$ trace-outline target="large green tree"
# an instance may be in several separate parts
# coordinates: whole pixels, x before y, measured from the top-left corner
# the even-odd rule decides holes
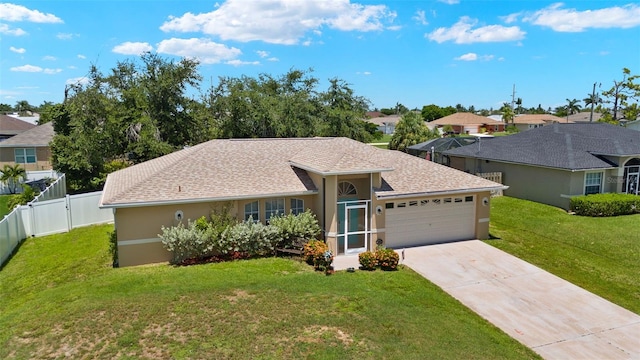
[[[613,80],[613,86],[608,90],[602,92],[605,103],[611,104],[610,111],[605,114],[605,121],[610,120],[617,122],[624,110],[629,106],[640,99],[640,84],[635,82],[640,78],[640,75],[631,75],[631,71],[627,68],[623,68],[622,80]]]
[[[432,132],[425,124],[420,114],[413,112],[409,112],[402,116],[396,125],[394,133],[388,145],[390,150],[397,150],[406,152],[408,147],[438,136],[437,130]]]
[[[102,188],[108,168],[118,168],[128,163],[137,163],[163,155],[184,146],[196,144],[210,138],[208,134],[209,127],[201,123],[199,114],[202,109],[188,95],[188,90],[197,86],[200,78],[197,72],[197,62],[193,60],[170,61],[153,54],[145,54],[136,62],[129,60],[118,63],[106,76],[93,65],[90,70],[87,84],[75,84],[66,90],[66,99],[63,104],[51,106],[44,115],[44,121],[53,120],[55,135],[51,145],[53,166],[57,170],[67,174],[67,183],[71,191],[87,191]]]

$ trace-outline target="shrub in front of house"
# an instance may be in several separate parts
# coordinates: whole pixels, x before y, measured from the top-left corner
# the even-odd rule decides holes
[[[367,251],[362,253],[358,254],[359,260],[360,265],[362,270],[372,271],[376,269],[378,265],[378,261],[375,253],[370,251]]]
[[[329,249],[328,245],[324,241],[318,240],[310,240],[304,247],[303,251],[303,255],[305,260],[309,265],[313,265],[316,270],[322,270],[327,271],[330,267],[333,260],[333,255]]]
[[[376,250],[375,254],[377,261],[379,267],[383,270],[387,271],[391,271],[396,270],[399,262],[399,255],[392,249],[384,248],[380,248]]]
[[[206,231],[199,229],[197,225],[189,220],[186,226],[182,223],[172,227],[161,227],[162,233],[158,235],[161,239],[164,246],[167,250],[173,253],[172,263],[179,264],[190,259],[200,259],[210,254],[212,248],[212,244],[209,237],[206,235]]]
[[[609,193],[607,194],[596,194],[573,197],[570,201],[570,208],[576,215],[596,217],[604,217],[624,215],[635,214],[640,213],[640,196],[629,194]]]
[[[276,246],[280,248],[286,248],[291,246],[296,239],[306,239],[304,240],[314,239],[319,235],[321,230],[315,215],[309,210],[306,211],[293,216],[293,214],[274,216],[270,218],[270,226],[274,227],[278,230],[281,241]]]
[[[255,222],[250,219],[227,228],[220,238],[218,251],[222,254],[242,253],[250,257],[270,255],[274,253],[276,245],[280,240],[278,229],[272,226],[266,226],[259,222]]]

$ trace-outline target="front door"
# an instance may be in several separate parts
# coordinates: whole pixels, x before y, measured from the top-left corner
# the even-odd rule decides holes
[[[638,191],[640,179],[640,174],[638,173],[634,173],[630,172],[627,174],[626,183],[626,187],[625,192],[628,194],[633,194],[638,195]]]
[[[338,204],[338,254],[357,254],[366,251],[368,220],[367,213],[368,211],[367,204],[360,201],[343,201]]]

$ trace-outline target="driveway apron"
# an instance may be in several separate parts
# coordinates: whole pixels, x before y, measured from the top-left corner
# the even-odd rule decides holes
[[[417,247],[404,249],[403,264],[413,269],[506,333],[532,349],[546,359],[640,359],[640,316],[629,311],[541,269],[478,240]]]

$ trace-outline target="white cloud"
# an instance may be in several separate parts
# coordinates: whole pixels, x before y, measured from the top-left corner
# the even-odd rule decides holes
[[[623,6],[617,6],[595,10],[579,11],[575,9],[562,9],[563,3],[555,3],[524,18],[523,20],[538,25],[550,28],[559,32],[581,32],[591,28],[630,28],[640,26],[640,6],[637,4],[630,4]]]
[[[514,41],[523,39],[526,33],[516,26],[506,27],[499,25],[489,25],[472,29],[478,22],[466,16],[461,18],[456,24],[449,28],[441,27],[425,36],[429,39],[441,43],[447,41],[453,41],[458,44],[466,44],[482,42],[499,42]]]
[[[459,0],[437,0],[440,2],[445,3],[451,5],[457,4],[461,1]]]
[[[279,58],[275,57],[271,57],[267,59],[267,61],[274,62],[278,62],[279,60]]]
[[[355,74],[362,75],[368,76],[372,74],[372,73],[368,71],[363,71],[365,72],[358,72]]]
[[[324,27],[342,31],[381,31],[396,18],[396,14],[383,5],[364,5],[352,3],[348,0],[316,0],[312,1],[266,0],[256,1],[228,0],[211,12],[198,14],[186,13],[179,17],[171,17],[159,28],[166,32],[201,32],[205,34],[218,36],[223,40],[233,40],[242,42],[261,41],[269,43],[291,45],[300,43],[308,32],[315,33]]]
[[[516,22],[518,19],[522,14],[521,12],[517,13],[510,14],[499,18],[508,24]]]
[[[10,68],[11,71],[18,72],[41,72],[44,70],[40,67],[31,65],[26,64],[28,65],[26,65],[15,67]]]
[[[8,49],[10,49],[10,51],[17,53],[22,54],[26,52],[26,49],[22,48],[16,48],[12,46]]]
[[[261,50],[255,52],[257,53],[259,57],[264,58],[268,57],[269,56],[269,52],[265,51],[259,51]]]
[[[493,55],[482,55],[480,56],[475,53],[468,53],[455,58],[454,59],[454,60],[463,61],[478,61],[476,60],[488,61],[493,60],[495,56]]]
[[[36,10],[32,10],[20,5],[5,3],[0,3],[0,20],[15,22],[23,21],[41,23],[64,23],[61,19],[52,14],[46,14]]]
[[[57,58],[53,56],[47,55],[42,58],[42,60],[47,61],[53,61],[57,60]]]
[[[466,61],[473,61],[477,60],[477,54],[473,53],[469,53],[462,55],[459,57],[455,58],[455,60]]]
[[[143,53],[152,51],[153,47],[149,43],[145,42],[125,42],[118,45],[113,48],[112,52],[120,54],[129,55],[139,55]]]
[[[236,60],[238,59],[234,60],[231,60],[226,62],[226,64],[238,67],[238,66],[251,65],[260,65],[260,62],[258,61],[251,61],[253,62],[246,61]]]
[[[228,47],[222,44],[216,43],[208,39],[195,38],[185,39],[173,38],[161,41],[157,46],[157,52],[191,58],[195,58],[206,64],[212,64],[235,59],[242,54],[241,50],[232,47]]]
[[[66,80],[65,84],[68,85],[86,85],[89,83],[89,79],[86,77],[77,77],[75,78],[71,78]]]
[[[77,58],[82,59],[86,59],[86,56],[82,54],[78,54],[77,57]]]
[[[40,68],[42,67],[26,64],[28,65],[24,65],[10,68],[11,71],[18,72],[44,73],[45,74],[56,74],[62,72],[62,69],[58,69]]]
[[[43,73],[48,74],[56,74],[61,72],[64,70],[57,68],[58,69],[53,69],[45,68],[44,70],[43,68]]]
[[[414,21],[422,25],[427,25],[429,24],[427,20],[426,19],[426,14],[424,10],[418,10],[414,16],[412,18]]]
[[[78,36],[70,33],[59,33],[55,36],[59,39],[62,40],[71,40],[74,36]]]
[[[22,36],[27,34],[27,32],[26,32],[20,28],[12,28],[10,27],[6,24],[1,24],[0,22],[0,34],[16,36]]]

